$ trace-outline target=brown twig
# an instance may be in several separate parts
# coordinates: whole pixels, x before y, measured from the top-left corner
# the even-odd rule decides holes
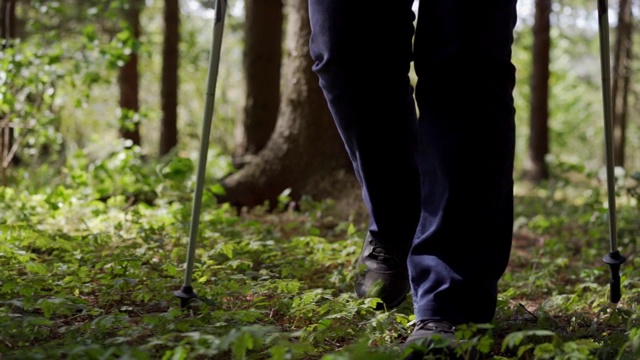
[[[527,314],[531,316],[537,321],[538,319],[538,317],[533,313],[526,308],[522,303],[518,303],[519,307],[523,309]]]

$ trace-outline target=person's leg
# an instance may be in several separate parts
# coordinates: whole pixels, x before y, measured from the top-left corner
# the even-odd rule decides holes
[[[419,163],[422,193],[422,208],[420,220],[408,262],[416,320],[441,320],[454,324],[491,322],[495,313],[498,281],[506,269],[511,249],[513,214],[513,170],[515,135],[514,110],[512,93],[515,83],[515,69],[511,62],[512,33],[516,20],[516,0],[435,0],[420,2],[415,41],[415,65],[418,78],[416,96],[419,112]]]
[[[404,273],[404,296],[408,289],[405,259],[414,235],[419,216],[419,176],[415,158],[416,138],[416,118],[412,87],[409,78],[415,15],[411,8],[413,0],[387,1],[378,0],[358,1],[330,0],[309,0],[309,13],[312,31],[310,42],[310,53],[314,60],[313,70],[317,73],[331,112],[354,167],[355,173],[362,186],[362,196],[370,215],[369,239],[391,251],[400,259]],[[377,251],[370,247],[362,252]]]

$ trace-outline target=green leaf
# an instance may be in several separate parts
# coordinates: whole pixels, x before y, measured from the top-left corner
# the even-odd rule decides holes
[[[283,345],[275,345],[269,349],[269,352],[271,356],[271,360],[285,360],[289,358],[287,356],[288,352],[288,347],[287,347]]]
[[[222,253],[228,257],[230,259],[232,259],[235,246],[234,244],[228,242],[224,242],[219,244],[214,248],[214,253]]]
[[[502,346],[503,351],[509,348],[513,348],[519,345],[525,338],[530,337],[547,337],[545,336],[555,337],[556,335],[554,332],[546,330],[525,330],[523,331],[519,331],[508,334],[503,341]]]
[[[187,358],[188,352],[183,346],[178,346],[173,350],[173,354],[172,355],[171,360],[183,360]]]
[[[161,175],[166,179],[174,181],[183,181],[187,179],[194,171],[194,165],[191,159],[182,157],[174,157],[169,164],[161,169]]]
[[[91,24],[86,26],[82,29],[82,33],[85,38],[87,42],[92,43],[97,40],[97,35],[95,25]]]
[[[246,359],[247,350],[250,350],[254,348],[254,340],[252,335],[248,332],[242,331],[234,340],[232,347],[232,352],[234,359]]]
[[[225,195],[226,193],[226,191],[222,184],[218,183],[217,183],[208,187],[209,190],[215,195]]]

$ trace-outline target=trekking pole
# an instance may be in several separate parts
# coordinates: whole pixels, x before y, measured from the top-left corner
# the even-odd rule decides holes
[[[621,255],[617,248],[616,204],[615,191],[614,157],[613,146],[613,119],[610,77],[609,32],[608,5],[607,0],[598,0],[598,18],[601,68],[605,139],[606,167],[607,188],[608,196],[609,228],[610,242],[610,252],[604,256],[603,261],[609,265],[611,271],[610,290],[610,301],[616,303],[621,299],[620,267],[626,261],[625,257]]]
[[[211,46],[207,85],[205,106],[202,127],[202,131],[193,203],[191,218],[184,282],[180,290],[174,292],[174,295],[181,299],[181,307],[186,307],[191,300],[198,297],[192,286],[192,280],[200,218],[202,200],[209,144],[209,140],[214,108],[215,93],[217,80],[224,23],[226,11],[227,0],[216,0],[215,7],[215,14],[213,32],[213,41]]]

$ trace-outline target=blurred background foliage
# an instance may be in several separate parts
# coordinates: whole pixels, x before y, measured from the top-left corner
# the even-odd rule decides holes
[[[142,36],[135,40],[119,13],[129,3],[123,0],[59,1],[26,0],[16,2],[16,35],[10,47],[5,48],[0,56],[0,112],[11,115],[9,120],[17,124],[16,137],[24,135],[16,154],[23,165],[39,167],[63,163],[66,155],[80,150],[93,160],[104,158],[117,149],[119,121],[128,116],[141,127],[141,151],[149,159],[156,158],[160,131],[161,76],[163,32],[162,1],[146,0],[141,15]],[[600,79],[596,1],[562,0],[552,2],[549,95],[549,153],[546,159],[552,164],[559,161],[580,164],[591,169],[601,168],[604,164],[602,107]],[[193,158],[196,154],[205,95],[205,83],[212,30],[212,1],[182,0],[179,50],[178,143],[176,153]],[[244,104],[242,74],[244,3],[239,0],[230,0],[222,53],[211,142],[211,149],[219,156],[228,157],[234,146],[234,129]],[[529,138],[529,106],[534,14],[534,0],[521,0],[519,4],[519,21],[515,32],[514,57],[518,80],[515,92],[517,115],[517,144],[516,177],[523,177]],[[639,169],[640,77],[639,62],[634,59],[631,65],[625,169],[631,174]],[[138,52],[140,81],[140,110],[134,114],[125,113],[118,105],[117,72],[133,51]],[[610,14],[613,42],[618,1],[612,1]],[[639,3],[634,3],[634,14],[640,14]],[[632,54],[640,53],[636,40]]]

